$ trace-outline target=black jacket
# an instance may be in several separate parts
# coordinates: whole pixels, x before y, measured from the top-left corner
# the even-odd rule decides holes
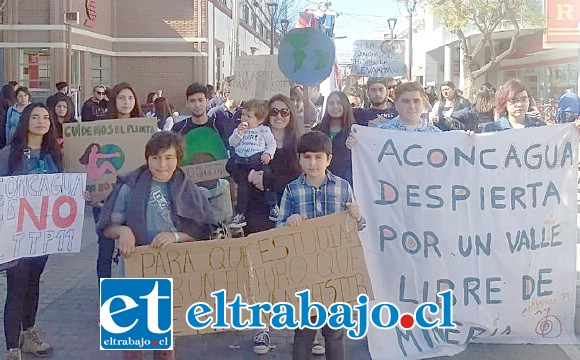
[[[81,111],[81,121],[91,121],[107,119],[106,118],[108,107],[108,101],[103,100],[98,103],[89,98],[83,105]]]

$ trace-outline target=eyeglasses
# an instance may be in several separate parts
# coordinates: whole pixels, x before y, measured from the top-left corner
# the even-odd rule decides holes
[[[529,97],[521,97],[523,98],[515,99],[509,99],[508,102],[511,105],[517,105],[524,104],[529,102]]]
[[[290,110],[287,108],[278,109],[276,108],[271,108],[269,114],[271,116],[278,116],[279,113],[282,117],[288,117],[290,114]]]
[[[104,95],[107,93],[103,92],[97,91],[97,94],[100,95]]]
[[[387,86],[387,88],[388,90],[395,89],[396,85],[391,85]]]

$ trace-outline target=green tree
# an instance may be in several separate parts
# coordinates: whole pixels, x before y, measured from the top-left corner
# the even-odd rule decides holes
[[[543,24],[542,5],[539,0],[425,0],[426,5],[430,6],[434,15],[441,20],[445,28],[458,37],[460,46],[463,51],[464,94],[471,94],[474,81],[485,74],[515,52],[517,40],[521,37],[521,26],[531,29],[541,29]],[[512,28],[511,36],[508,48],[496,55],[494,40],[494,31],[508,22]],[[479,67],[473,60],[487,45],[491,49],[491,60]],[[482,36],[473,36],[469,40],[465,33],[471,28],[479,32]]]

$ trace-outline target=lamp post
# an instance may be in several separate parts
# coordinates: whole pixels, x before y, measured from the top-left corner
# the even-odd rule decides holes
[[[406,0],[406,7],[409,13],[409,45],[408,43],[409,49],[409,81],[412,81],[412,77],[413,55],[413,13],[415,10],[417,4],[417,0]]]
[[[397,18],[392,17],[387,20],[388,26],[391,32],[391,39],[394,39],[394,30],[397,22]]]
[[[289,20],[287,19],[283,19],[280,21],[281,27],[282,25],[282,31],[284,36],[287,33],[289,25]]]
[[[270,55],[274,54],[274,42],[275,22],[275,17],[276,11],[278,4],[275,2],[268,2],[267,5],[269,9],[270,13],[271,22],[270,41]]]

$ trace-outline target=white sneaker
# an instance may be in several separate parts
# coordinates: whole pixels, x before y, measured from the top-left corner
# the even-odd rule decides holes
[[[314,355],[325,355],[325,340],[323,335],[322,334],[320,329],[318,329],[316,333],[315,338],[313,342],[312,353]]]
[[[254,353],[259,355],[263,355],[268,353],[270,349],[270,341],[269,332],[265,330],[262,330],[257,333],[256,334],[253,341],[253,351]]]

